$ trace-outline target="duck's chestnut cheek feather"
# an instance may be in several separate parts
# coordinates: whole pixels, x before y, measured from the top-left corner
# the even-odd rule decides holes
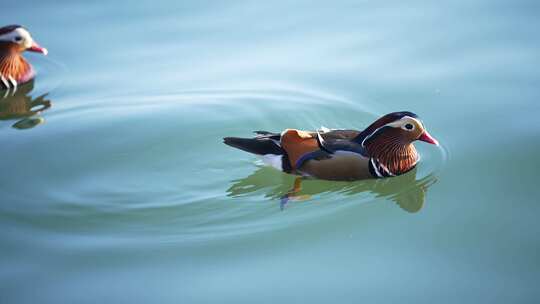
[[[439,146],[439,142],[426,131],[424,129],[424,131],[420,136],[418,139],[418,140],[422,141],[432,144]]]

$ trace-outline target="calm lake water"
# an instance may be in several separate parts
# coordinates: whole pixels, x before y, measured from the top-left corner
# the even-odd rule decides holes
[[[540,299],[540,192],[538,174],[540,166],[540,35],[540,6],[537,1],[339,1],[324,2],[300,1],[243,2],[239,1],[145,1],[127,1],[26,1],[1,4],[0,17],[3,24],[18,23],[28,27],[37,41],[49,49],[50,56],[26,55],[39,71],[35,83],[20,89],[17,95],[0,100],[0,303],[361,303],[537,303]],[[387,180],[347,183],[306,180],[301,199],[280,207],[279,197],[291,188],[294,178],[262,166],[257,158],[221,144],[223,136],[249,136],[252,130],[278,131],[287,128],[363,128],[381,114],[406,109],[420,114],[431,133],[443,143],[441,149],[418,142],[423,161],[413,173]]]

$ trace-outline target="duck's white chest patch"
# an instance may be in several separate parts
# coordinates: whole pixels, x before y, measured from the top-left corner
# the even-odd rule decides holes
[[[267,165],[271,166],[281,171],[282,171],[282,159],[283,155],[267,154],[265,155],[260,156],[262,161]]]

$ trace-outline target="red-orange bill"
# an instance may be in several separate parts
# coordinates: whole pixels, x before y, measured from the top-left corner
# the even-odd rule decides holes
[[[34,42],[32,46],[26,50],[28,50],[28,51],[40,53],[44,55],[47,55],[48,52],[46,48],[41,47],[41,46]]]
[[[424,131],[420,137],[419,136],[418,140],[422,141],[432,144],[439,146],[439,142],[426,131]]]

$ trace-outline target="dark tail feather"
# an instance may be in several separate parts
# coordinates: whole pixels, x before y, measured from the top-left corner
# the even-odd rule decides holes
[[[224,143],[228,145],[250,153],[261,155],[270,154],[280,155],[284,154],[283,149],[271,139],[265,137],[251,138],[224,137]]]
[[[278,136],[279,138],[280,136],[280,134],[279,133],[264,131],[260,131],[261,130],[257,131],[253,131],[253,133],[263,136],[274,137]]]
[[[281,134],[279,133],[270,132],[266,131],[254,131],[255,134],[257,134],[257,138],[266,138],[274,140],[279,142],[281,138]]]

